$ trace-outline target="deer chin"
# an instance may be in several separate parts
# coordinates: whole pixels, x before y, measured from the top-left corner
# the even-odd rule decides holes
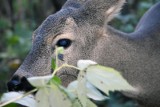
[[[59,71],[57,74],[57,76],[61,79],[62,83],[63,86],[66,87],[68,86],[68,84],[77,79],[78,73],[78,71],[72,71],[72,70],[68,72],[68,69],[67,71],[65,70],[61,70],[63,71]]]
[[[63,75],[59,76],[62,82],[62,85],[65,87],[67,87],[69,84],[70,83],[75,80],[77,79],[77,77],[73,75]]]

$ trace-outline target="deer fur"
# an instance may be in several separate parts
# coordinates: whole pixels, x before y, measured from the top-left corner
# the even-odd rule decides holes
[[[69,64],[76,66],[77,61],[80,59],[89,59],[94,61],[102,65],[112,67],[120,71],[124,78],[134,87],[139,91],[137,92],[122,92],[127,96],[136,99],[142,106],[147,107],[160,107],[160,64],[160,22],[160,3],[158,3],[151,8],[142,18],[136,28],[134,32],[130,33],[125,33],[115,29],[108,24],[120,10],[126,0],[68,0],[64,5],[60,11],[54,14],[49,16],[35,31],[33,35],[33,44],[29,54],[14,75],[18,75],[19,77],[23,77],[42,76],[51,74],[51,58],[55,56],[55,46],[58,41],[63,38],[71,40],[72,44],[64,50],[64,61],[59,60],[59,66],[66,62]],[[69,68],[65,68],[60,70],[57,74],[62,80],[64,86],[66,86],[72,81],[76,79],[79,71]]]

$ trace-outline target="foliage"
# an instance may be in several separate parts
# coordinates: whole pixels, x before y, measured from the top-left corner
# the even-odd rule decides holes
[[[120,31],[129,32],[133,32],[136,27],[136,26],[140,19],[149,8],[159,1],[160,0],[127,0],[127,4],[123,6],[125,7],[122,8],[121,14],[118,15],[111,23],[111,25],[118,29],[122,30]]]
[[[0,82],[1,80],[0,89],[0,94],[8,89],[6,89],[6,84],[9,79],[19,66],[31,47],[31,36],[33,32],[48,15],[53,13],[58,10],[60,6],[64,3],[65,0],[42,0],[39,3],[39,0],[1,0],[0,7],[0,37],[1,35],[0,44]],[[124,7],[121,14],[118,15],[116,19],[109,23],[118,29],[119,29],[126,32],[132,32],[137,24],[141,16],[142,17],[144,13],[147,9],[148,9],[154,4],[160,0],[127,0],[128,5],[127,3]],[[58,1],[59,5],[57,7],[56,1]],[[55,68],[54,65],[53,68]]]
[[[114,101],[115,99],[111,92],[118,91],[136,91],[136,89],[129,84],[121,75],[119,72],[111,68],[106,67],[99,65],[96,63],[92,61],[88,60],[79,60],[77,66],[78,64],[78,68],[67,64],[65,64],[55,70],[53,74],[48,76],[36,77],[32,77],[27,79],[32,86],[36,87],[37,88],[25,94],[16,92],[11,92],[4,94],[1,100],[2,104],[1,106],[3,106],[12,102],[14,102],[25,106],[34,107],[61,107],[64,105],[67,107],[97,107],[94,103],[98,102],[96,101],[102,101],[100,102],[107,101],[103,104],[109,104],[106,102],[112,100]],[[68,88],[65,88],[59,84],[59,79],[57,82],[57,79],[53,79],[55,75],[54,74],[60,69],[64,67],[69,67],[80,70],[80,72],[77,80],[69,84]],[[125,102],[122,106],[124,107],[136,107],[138,103],[130,101],[132,102]],[[35,99],[32,95],[29,95],[34,92],[37,91],[35,95]],[[115,103],[113,104],[117,104],[117,107],[119,107],[122,105]],[[102,90],[104,94],[101,93]]]

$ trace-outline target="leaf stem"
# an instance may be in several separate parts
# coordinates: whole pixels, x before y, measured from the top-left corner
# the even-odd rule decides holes
[[[27,96],[36,91],[37,91],[37,87],[36,89],[34,89],[28,92],[21,96],[19,96],[6,102],[1,104],[0,107],[2,107],[16,101],[22,98]]]
[[[77,67],[70,65],[69,65],[65,63],[66,64],[64,64],[56,69],[55,70],[52,75],[53,78],[55,74],[61,69],[65,67],[73,68],[77,70],[82,70]]]
[[[56,64],[55,69],[59,68],[58,67],[58,48],[57,45],[55,50],[56,52]]]

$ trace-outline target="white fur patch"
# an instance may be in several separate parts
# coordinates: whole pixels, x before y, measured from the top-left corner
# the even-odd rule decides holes
[[[115,12],[113,11],[117,8],[116,7],[113,7],[109,8],[106,12],[107,15],[111,14],[113,12]]]

